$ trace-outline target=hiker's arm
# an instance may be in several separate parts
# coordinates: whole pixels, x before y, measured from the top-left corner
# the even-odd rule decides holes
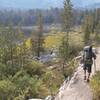
[[[96,59],[96,55],[97,54],[93,53],[93,58]]]

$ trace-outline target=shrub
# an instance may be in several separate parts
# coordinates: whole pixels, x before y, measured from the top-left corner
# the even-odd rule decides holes
[[[4,79],[7,75],[6,71],[7,69],[5,65],[1,63],[0,64],[0,80]]]
[[[90,83],[91,86],[93,91],[94,96],[94,100],[100,100],[100,72],[97,72],[93,77]]]
[[[1,81],[0,82],[0,98],[1,96],[0,100],[1,99],[5,98],[6,100],[9,99],[13,98],[14,97],[14,93],[16,88],[15,83],[14,85],[11,81],[7,80],[3,80]]]
[[[45,66],[41,63],[37,61],[33,61],[31,62],[30,62],[27,64],[26,65],[24,68],[27,72],[28,73],[32,76],[32,75],[36,75],[41,76],[45,71]]]
[[[60,86],[63,82],[64,77],[63,77],[62,73],[56,70],[52,70],[51,72],[51,70],[47,70],[47,71],[42,77],[44,83],[45,83],[49,90],[51,94],[51,95],[55,95],[57,92]]]
[[[14,99],[18,98],[16,99],[21,98],[23,97],[27,99],[32,98],[36,98],[34,97],[39,98],[43,98],[47,96],[48,94],[48,90],[44,83],[43,84],[42,80],[38,79],[37,76],[33,76],[31,77],[26,71],[22,70],[16,73],[16,74],[12,79],[13,83],[15,84],[17,88],[16,87],[16,91],[15,95],[16,93],[16,98]]]
[[[14,100],[25,100],[25,98],[24,97],[20,95],[20,96],[14,98]]]
[[[69,64],[68,62],[64,68],[64,75],[66,79],[69,75],[71,77],[75,70],[78,65],[78,62],[74,61],[76,60],[71,60],[70,62],[69,60]]]

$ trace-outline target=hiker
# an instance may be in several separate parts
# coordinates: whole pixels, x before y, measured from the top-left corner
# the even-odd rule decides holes
[[[96,57],[96,56],[94,52],[93,51],[93,46],[91,45],[92,46],[88,46],[84,47],[83,55],[82,59],[83,63],[84,75],[84,80],[88,79],[87,80],[88,83],[89,81],[89,80],[92,68],[93,61],[93,57],[95,61]],[[88,72],[88,77],[86,77],[86,72]]]

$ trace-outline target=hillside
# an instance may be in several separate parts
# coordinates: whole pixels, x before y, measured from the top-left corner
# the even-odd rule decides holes
[[[71,0],[64,0],[64,3],[62,2],[63,0],[0,0],[0,100],[30,100],[33,98],[39,98],[39,100],[94,100],[100,100],[100,67],[99,69],[100,63],[99,64],[100,59],[100,8],[96,8],[99,4],[100,0],[92,0],[94,1],[88,0]],[[85,73],[79,63],[79,62],[86,63],[83,61],[89,61],[88,65],[92,64],[92,57],[96,58],[94,51],[97,55],[96,64],[96,69],[98,72],[95,71],[95,67],[93,67],[93,72],[91,76],[94,76],[89,78],[91,70],[91,66],[86,66],[86,70],[88,67],[88,76],[87,81],[84,81],[83,77],[86,76]],[[86,46],[90,47],[88,48],[82,49]],[[84,59],[88,57],[90,59]]]

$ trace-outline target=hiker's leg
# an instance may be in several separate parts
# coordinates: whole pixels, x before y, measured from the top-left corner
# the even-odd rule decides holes
[[[92,65],[90,64],[88,67],[88,76],[87,81],[89,82],[90,77],[91,73],[91,69]]]
[[[91,73],[88,73],[88,80],[90,77]]]
[[[84,80],[86,80],[86,70],[84,70]]]
[[[90,77],[91,73],[88,73],[87,83],[88,82],[90,81]]]
[[[84,74],[86,77],[86,70],[84,70]]]
[[[84,80],[86,80],[86,66],[85,64],[83,70],[84,68]]]

